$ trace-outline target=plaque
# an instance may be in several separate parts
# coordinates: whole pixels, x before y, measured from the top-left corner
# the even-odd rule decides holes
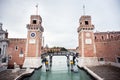
[[[90,39],[85,39],[85,44],[92,44],[92,40]]]

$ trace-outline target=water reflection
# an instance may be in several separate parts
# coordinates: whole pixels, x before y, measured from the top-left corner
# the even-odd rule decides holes
[[[64,56],[54,56],[52,62],[53,60],[52,65],[52,67],[50,67],[50,70],[46,72],[46,68],[44,64],[43,63],[43,67],[40,69],[35,71],[33,75],[30,77],[24,80],[93,80],[91,79],[90,78],[86,73],[87,72],[83,72],[85,71],[79,69],[78,72],[79,73],[75,73],[71,71],[70,67],[67,66],[67,58]]]

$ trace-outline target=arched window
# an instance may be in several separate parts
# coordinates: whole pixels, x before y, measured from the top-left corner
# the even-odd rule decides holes
[[[20,54],[23,54],[23,51],[21,47]]]
[[[8,55],[8,60],[12,60],[12,55]]]
[[[103,35],[102,37],[102,41],[104,39]]]
[[[95,37],[95,41],[97,39],[96,35]]]
[[[18,51],[18,46],[15,46],[15,50]]]
[[[111,39],[113,39],[113,36],[111,36]]]
[[[88,21],[85,21],[85,25],[88,25],[89,24]]]
[[[19,57],[23,57],[24,55],[22,48],[21,49],[19,55]]]

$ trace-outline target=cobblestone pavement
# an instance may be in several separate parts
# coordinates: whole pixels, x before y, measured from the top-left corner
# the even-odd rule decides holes
[[[120,80],[120,68],[115,67],[113,66],[108,65],[104,65],[100,66],[89,67],[87,67],[101,77],[105,79],[103,80]]]
[[[18,75],[22,74],[25,70],[21,70],[17,72],[13,73],[12,74],[12,70],[7,70],[0,72],[0,80],[14,80]]]

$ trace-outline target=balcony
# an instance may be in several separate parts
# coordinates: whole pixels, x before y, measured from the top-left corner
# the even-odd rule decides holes
[[[93,30],[94,29],[94,25],[88,26],[90,25],[80,25],[77,30],[77,32],[81,31],[82,30]]]

